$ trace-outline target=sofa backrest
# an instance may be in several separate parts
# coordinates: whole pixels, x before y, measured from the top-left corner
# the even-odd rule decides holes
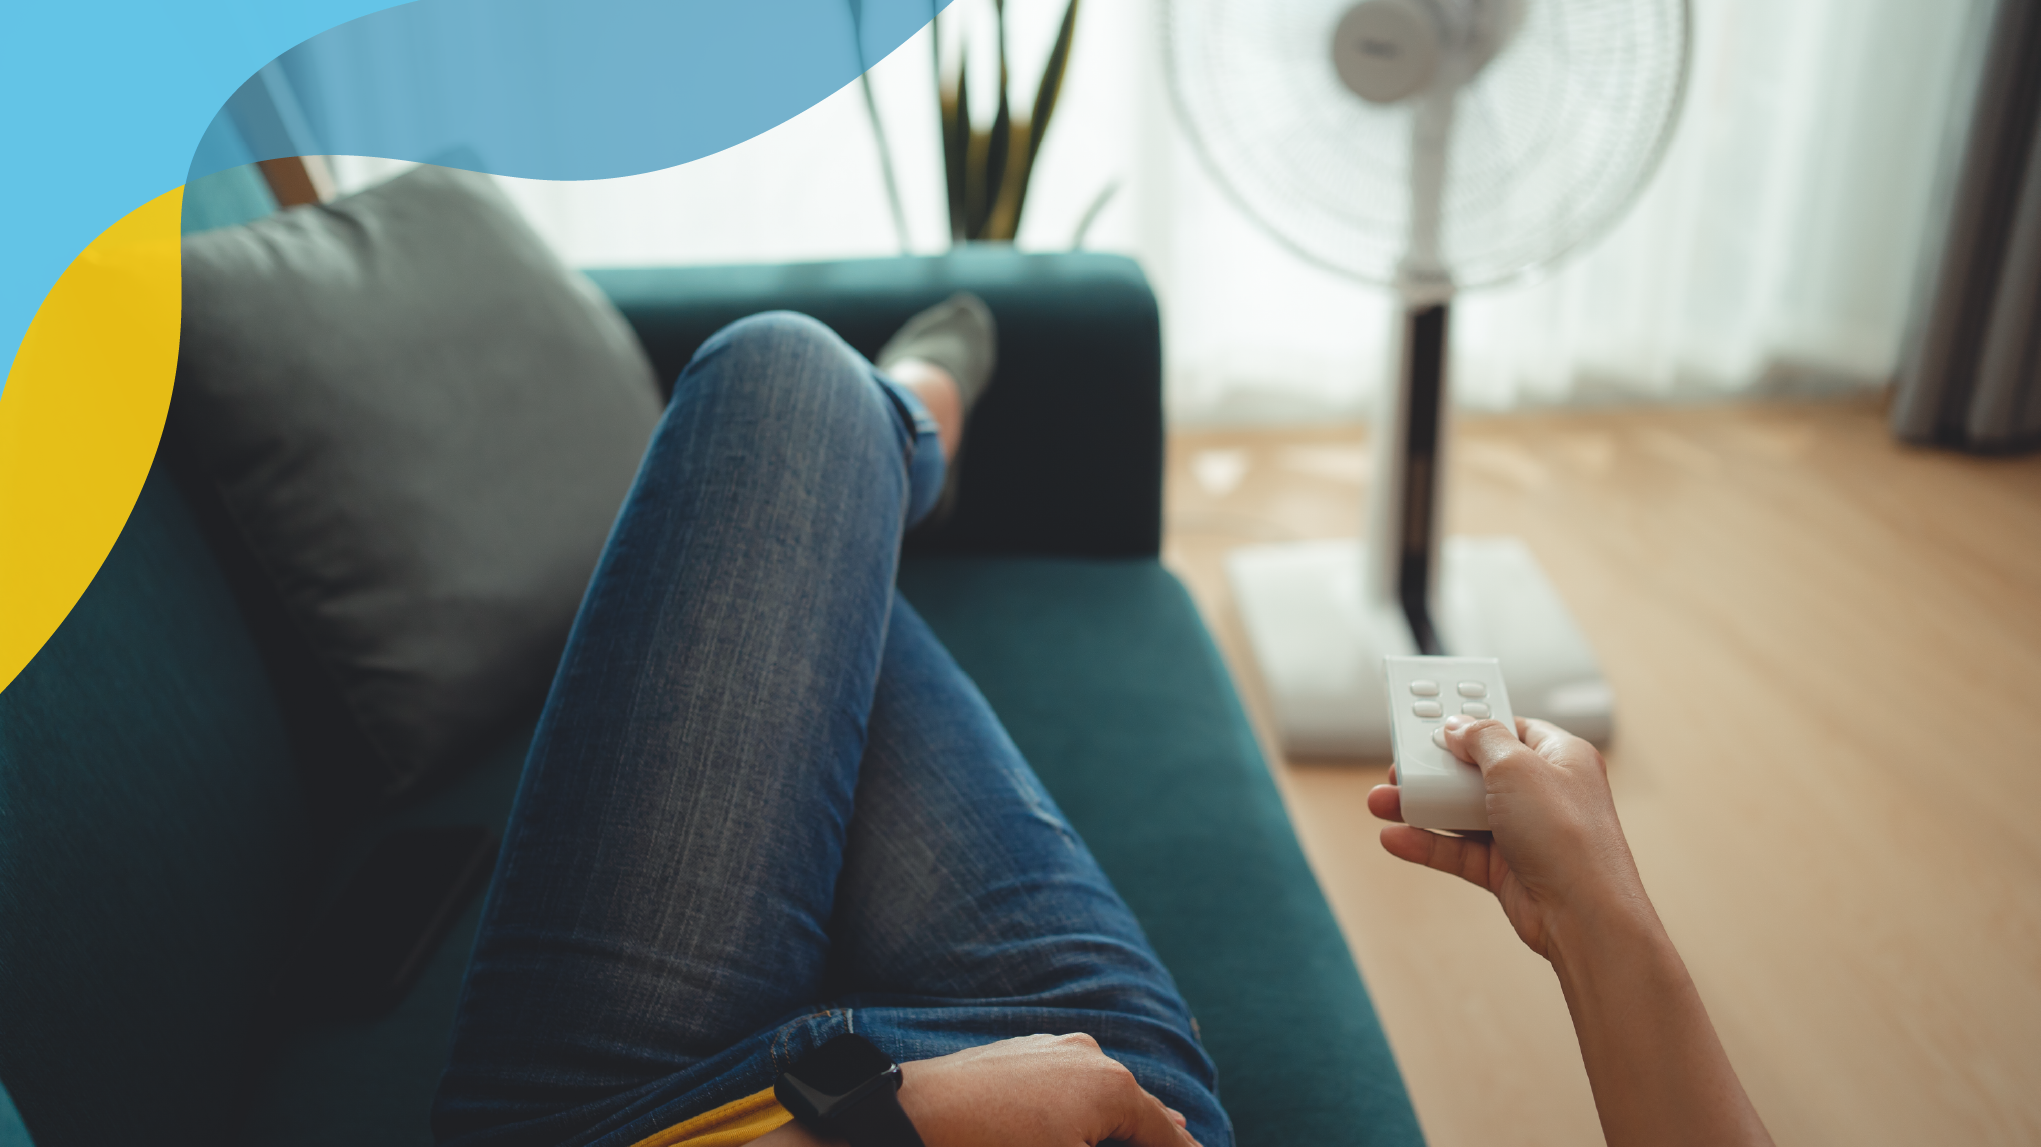
[[[796,310],[823,321],[863,354],[875,354],[906,317],[960,289],[976,292],[990,304],[999,322],[999,358],[993,384],[974,413],[962,462],[957,514],[915,531],[906,540],[910,552],[1090,557],[1147,557],[1160,551],[1163,451],[1161,336],[1156,299],[1139,265],[1126,257],[1093,252],[1021,253],[1000,244],[966,244],[945,255],[845,260],[803,264],[591,270],[587,274],[619,307],[644,343],[662,382],[670,384],[702,343],[726,323],[770,308]]]

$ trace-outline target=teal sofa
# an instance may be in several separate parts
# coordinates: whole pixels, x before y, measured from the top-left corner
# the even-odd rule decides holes
[[[381,833],[399,825],[503,823],[530,735],[530,717],[474,751],[459,774],[390,808],[315,782],[314,758],[349,752],[349,740],[208,487],[180,464],[174,424],[122,536],[75,610],[0,701],[0,1143],[13,1136],[5,1095],[39,1147],[133,1143],[420,1145],[480,904],[472,904],[401,1004],[378,1020],[279,1026],[262,1004],[293,934]],[[868,354],[911,312],[960,288],[986,297],[1003,326],[999,382],[974,420],[958,516],[910,541],[899,583],[977,682],[1134,909],[1196,1014],[1242,1144],[1410,1144],[1422,1141],[1394,1061],[1350,955],[1296,841],[1218,654],[1182,586],[1160,564],[1162,435],[1159,315],[1140,269],[1123,258],[968,249],[949,256],[800,265],[595,272],[669,380],[717,326],[779,306],[814,314]],[[186,226],[225,224],[267,208],[242,172],[194,188]]]

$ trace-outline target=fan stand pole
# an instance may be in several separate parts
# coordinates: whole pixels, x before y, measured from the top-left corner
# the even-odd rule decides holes
[[[1445,353],[1448,333],[1449,303],[1413,300],[1406,294],[1401,326],[1398,400],[1377,424],[1383,428],[1372,489],[1380,491],[1371,510],[1368,551],[1371,561],[1363,592],[1394,603],[1402,612],[1417,651],[1427,654],[1445,653],[1432,614],[1432,599],[1440,566],[1437,494],[1442,476],[1441,449],[1445,414]]]
[[[1378,414],[1368,540],[1369,566],[1364,592],[1377,599],[1391,601],[1402,610],[1417,651],[1432,655],[1444,653],[1430,605],[1440,571],[1438,494],[1442,478],[1449,306],[1455,287],[1442,259],[1441,212],[1456,100],[1458,61],[1450,54],[1442,64],[1442,78],[1416,100],[1411,122],[1410,233],[1395,285],[1402,318],[1395,333],[1394,386],[1384,388],[1387,401]]]
[[[1551,719],[1592,741],[1605,742],[1612,732],[1611,697],[1592,652],[1528,548],[1516,537],[1440,538],[1445,462],[1451,281],[1438,263],[1438,202],[1453,110],[1449,88],[1424,96],[1413,122],[1412,238],[1397,287],[1402,316],[1395,339],[1394,385],[1385,387],[1372,438],[1374,462],[1366,545],[1341,540],[1246,547],[1229,554],[1228,570],[1286,754],[1299,757],[1378,758],[1388,755],[1391,720],[1382,660],[1387,655],[1448,653],[1499,658],[1517,713]]]
[[[1348,539],[1252,546],[1228,554],[1228,570],[1286,754],[1307,757],[1379,757],[1388,753],[1390,728],[1381,658],[1442,650],[1431,607],[1439,570],[1437,483],[1445,408],[1445,351],[1449,312],[1446,290],[1416,288],[1407,280],[1398,292],[1403,304],[1390,369],[1396,384],[1384,387],[1372,426],[1373,478],[1369,486],[1368,543]]]
[[[1228,554],[1228,572],[1284,750],[1292,758],[1380,759],[1389,753],[1390,718],[1382,658],[1421,652],[1496,657],[1501,662],[1515,708],[1522,715],[1548,718],[1600,744],[1612,734],[1611,697],[1592,652],[1528,547],[1518,537],[1441,537],[1439,526],[1450,416],[1446,354],[1451,306],[1444,300],[1406,294],[1396,358],[1400,385],[1386,387],[1372,437],[1374,462],[1365,545],[1352,538],[1243,547]]]

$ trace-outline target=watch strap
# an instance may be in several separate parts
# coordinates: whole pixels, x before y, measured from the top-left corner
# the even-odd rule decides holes
[[[828,1133],[843,1139],[852,1147],[924,1147],[923,1141],[899,1102],[897,1087],[882,1087],[829,1120]]]

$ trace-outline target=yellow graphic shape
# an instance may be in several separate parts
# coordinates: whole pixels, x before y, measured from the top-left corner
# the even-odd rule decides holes
[[[180,187],[147,203],[108,228],[74,260],[49,293],[28,329],[0,394],[0,690],[10,684],[59,626],[99,570],[133,509],[160,440],[174,383],[181,314]]]

